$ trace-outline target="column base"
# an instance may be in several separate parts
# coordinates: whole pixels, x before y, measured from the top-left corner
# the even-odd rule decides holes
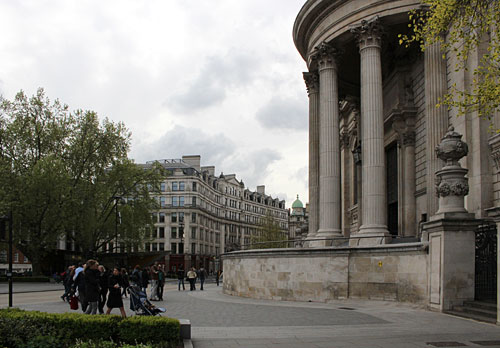
[[[376,245],[389,244],[392,238],[392,236],[387,229],[386,225],[362,225],[357,233],[352,234],[349,241],[349,246],[372,246]]]
[[[315,235],[309,242],[309,247],[320,247],[337,246],[344,241],[341,229],[320,229]]]

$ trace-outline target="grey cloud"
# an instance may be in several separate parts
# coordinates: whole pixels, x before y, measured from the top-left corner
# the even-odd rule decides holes
[[[295,172],[294,177],[296,179],[305,186],[303,187],[305,188],[309,187],[308,186],[308,167],[306,166],[300,168]]]
[[[195,154],[201,155],[201,165],[216,165],[216,174],[222,172],[229,174],[235,174],[239,180],[243,180],[247,188],[254,190],[257,185],[266,184],[266,178],[270,173],[270,167],[273,163],[282,159],[281,153],[267,148],[248,152],[241,149],[237,149],[235,144],[223,134],[208,135],[199,129],[176,126],[155,142],[138,144],[134,147],[131,156],[138,163],[143,163],[149,160],[181,158],[182,155]],[[285,199],[283,195],[279,194],[278,198]]]
[[[256,118],[263,127],[274,129],[284,129],[307,130],[308,125],[307,112],[307,108],[303,99],[295,98],[289,98],[273,97],[267,104],[257,111]]]
[[[273,163],[282,159],[281,153],[271,149],[260,149],[250,152],[238,153],[232,156],[225,161],[225,167],[234,169],[235,174],[244,181],[246,187],[254,191],[257,185],[266,184],[265,180],[267,175],[269,175],[270,167]]]
[[[216,134],[212,135],[204,133],[202,130],[194,128],[188,128],[177,125],[155,142],[138,144],[132,156],[137,162],[144,162],[149,160],[181,158],[184,155],[201,155],[202,165],[220,165],[227,157],[232,155],[235,150],[235,146],[233,142],[223,134]]]
[[[220,56],[208,57],[203,67],[198,75],[194,80],[188,83],[188,87],[179,93],[175,94],[164,103],[168,107],[180,113],[187,113],[197,111],[220,103],[226,98],[226,89],[244,86],[251,82],[259,63],[256,59],[248,54],[241,53],[224,56]]]

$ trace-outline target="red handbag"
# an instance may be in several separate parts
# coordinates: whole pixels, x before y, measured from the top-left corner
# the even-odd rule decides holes
[[[78,299],[75,295],[71,296],[69,302],[71,311],[72,310],[78,310],[79,306],[78,303]]]

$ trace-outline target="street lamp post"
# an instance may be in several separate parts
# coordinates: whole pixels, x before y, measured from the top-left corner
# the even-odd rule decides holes
[[[8,269],[7,276],[8,280],[9,298],[9,307],[13,307],[13,266],[12,262],[13,254],[13,224],[12,211],[10,211],[8,216],[4,216],[0,217],[0,221],[4,224],[7,220],[9,222],[8,239],[9,237],[8,250]]]
[[[120,196],[115,196],[111,197],[115,200],[115,250],[118,250],[118,226],[120,218],[119,215],[118,209],[118,205],[119,201],[123,198]]]

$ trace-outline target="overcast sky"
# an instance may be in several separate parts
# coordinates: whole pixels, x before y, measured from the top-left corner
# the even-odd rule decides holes
[[[133,140],[130,155],[137,162],[198,154],[202,155],[202,165],[216,165],[216,173],[236,174],[253,191],[257,185],[266,184],[266,193],[287,200],[287,208],[298,193],[305,204],[307,200],[307,95],[301,72],[307,67],[293,45],[292,34],[293,21],[305,0],[134,0],[100,1],[70,0],[0,0],[0,94],[10,100],[21,88],[30,95],[42,86],[51,99],[59,99],[73,108],[94,109],[101,117],[124,122],[131,131]]]

